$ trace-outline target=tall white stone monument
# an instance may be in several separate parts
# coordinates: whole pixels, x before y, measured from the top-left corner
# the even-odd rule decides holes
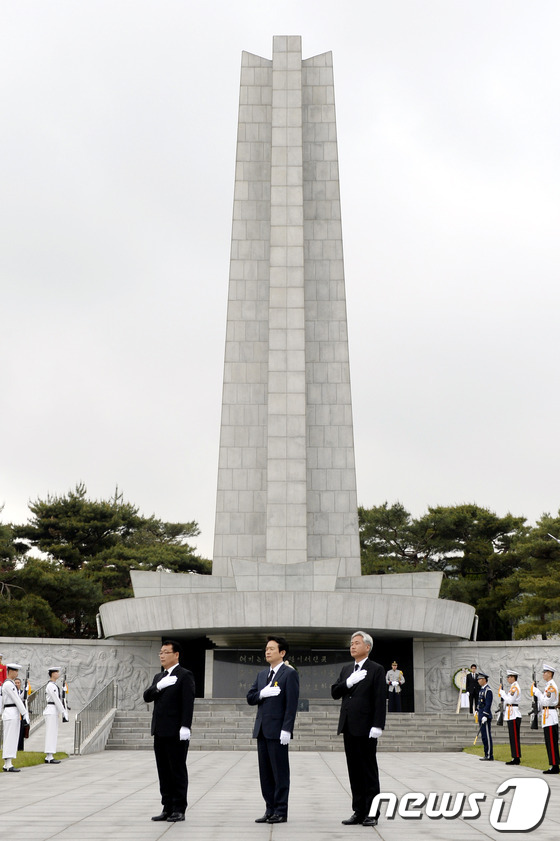
[[[101,616],[106,636],[176,636],[197,641],[202,650],[213,645],[218,651],[206,651],[205,693],[211,695],[221,680],[222,691],[232,694],[231,651],[259,647],[267,630],[286,633],[292,645],[315,650],[347,647],[349,633],[360,627],[392,642],[408,639],[412,659],[413,640],[469,638],[475,610],[470,606],[438,598],[442,573],[361,576],[360,567],[352,413],[350,386],[332,57],[329,53],[302,60],[300,36],[274,37],[272,59],[243,53],[241,79],[213,569],[211,576],[132,572],[135,598],[102,605]],[[423,699],[423,649],[418,645],[415,691]],[[322,692],[329,678],[326,671],[320,681],[308,682],[308,691]],[[236,691],[243,694],[243,681],[239,678]],[[325,652],[324,669],[333,667]]]
[[[286,577],[286,566],[329,559],[336,560],[338,575],[360,575],[360,559],[344,277],[332,55],[328,53],[302,61],[300,36],[274,37],[272,61],[244,52],[242,62],[219,467],[213,574],[232,576],[232,559],[275,564],[275,576]]]

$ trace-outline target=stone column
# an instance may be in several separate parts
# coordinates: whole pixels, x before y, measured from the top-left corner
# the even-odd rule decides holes
[[[336,561],[339,576],[360,576],[360,563],[341,224],[332,55],[327,53],[302,61],[300,36],[278,36],[273,39],[273,61],[244,53],[242,63],[219,469],[213,575],[232,576],[232,559],[288,565],[314,561]]]
[[[302,128],[302,82],[301,37],[277,36],[273,40],[270,260],[268,417],[267,512],[266,561],[275,563],[297,563],[307,561],[306,432],[305,307],[304,292],[304,238]]]

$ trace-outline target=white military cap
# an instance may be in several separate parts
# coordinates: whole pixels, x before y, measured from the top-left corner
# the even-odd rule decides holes
[[[545,663],[543,663],[543,672],[545,671],[549,671],[553,673],[555,672],[555,667]]]
[[[15,670],[19,670],[23,668],[22,666],[16,663],[7,663],[6,665],[7,669]]]
[[[59,666],[52,666],[47,670],[50,672],[56,671],[60,672],[61,671],[61,667]]]
[[[516,669],[508,669],[506,673],[507,676],[513,676],[517,677],[519,673],[520,672]]]

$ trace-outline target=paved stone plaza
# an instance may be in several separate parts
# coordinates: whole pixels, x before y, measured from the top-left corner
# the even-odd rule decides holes
[[[420,821],[382,818],[377,828],[343,827],[340,822],[351,814],[349,791],[344,753],[294,753],[291,757],[292,779],[289,821],[284,826],[256,825],[253,820],[264,812],[259,787],[256,754],[249,752],[195,752],[189,756],[189,804],[185,824],[152,823],[149,818],[160,811],[155,760],[150,752],[130,751],[126,752],[103,752],[83,757],[72,757],[57,766],[39,766],[1,777],[2,834],[22,841],[99,841],[109,838],[155,841],[162,838],[189,838],[198,841],[276,841],[335,841],[368,834],[390,841],[493,839],[555,841],[560,836],[560,777],[548,777],[551,795],[544,822],[536,831],[527,833],[502,833],[492,829],[487,816],[498,784],[511,777],[542,777],[540,772],[522,768],[507,768],[501,763],[480,763],[477,757],[464,754],[381,754],[379,759],[382,790],[400,795],[408,791],[463,792],[483,791],[488,795],[477,820],[436,820],[423,817]]]

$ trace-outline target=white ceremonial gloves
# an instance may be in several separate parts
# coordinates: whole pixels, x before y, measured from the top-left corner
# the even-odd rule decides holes
[[[363,669],[355,671],[347,678],[346,683],[348,689],[349,689],[356,684],[363,680],[367,675],[367,671]]]
[[[69,721],[69,717],[67,712],[63,713],[63,720],[64,722],[68,722]]]
[[[380,738],[382,734],[382,730],[381,729],[376,727],[372,727],[370,730],[369,734],[369,738],[373,738],[378,739]]]
[[[393,681],[391,682],[393,686],[398,686],[399,684],[399,682],[397,681]]]
[[[483,716],[481,720],[481,723],[482,725],[486,723],[488,719],[487,720],[487,716]]]
[[[291,737],[291,736],[290,732],[282,730],[280,736],[280,743],[285,746],[289,744]]]
[[[30,719],[28,714],[27,713],[23,716],[23,720],[26,725],[29,725],[30,723]]]
[[[160,680],[157,684],[157,689],[160,691],[170,686],[174,685],[177,681],[177,676],[171,675],[167,675]]]
[[[182,727],[181,726],[179,735],[180,741],[183,741],[190,740],[191,736],[191,732],[189,728],[187,727]]]
[[[271,686],[267,685],[260,691],[259,698],[262,699],[269,697],[273,697],[279,695],[281,692],[281,688],[277,686]]]

